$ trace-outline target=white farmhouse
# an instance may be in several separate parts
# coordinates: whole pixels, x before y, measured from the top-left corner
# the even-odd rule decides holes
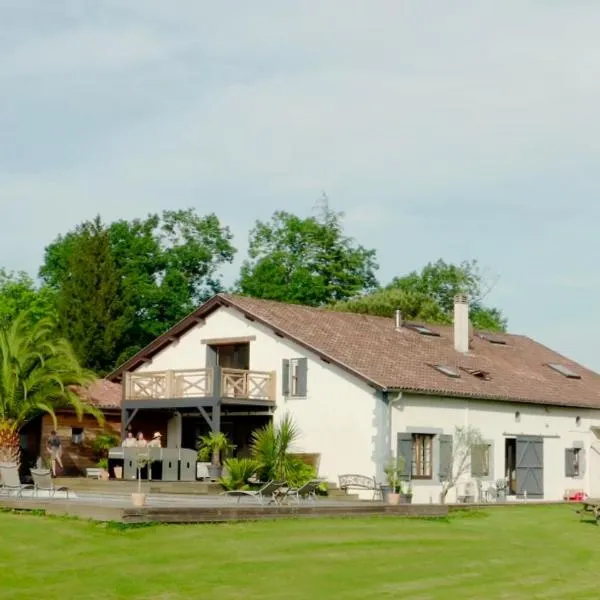
[[[568,489],[580,489],[592,496],[600,496],[600,376],[522,335],[488,334],[470,330],[467,298],[456,297],[454,327],[405,323],[400,315],[390,319],[218,294],[109,375],[110,380],[124,382],[123,427],[162,431],[168,446],[194,448],[197,436],[210,428],[228,433],[242,454],[247,451],[251,432],[271,419],[291,414],[302,433],[300,452],[320,454],[319,475],[335,482],[340,474],[359,473],[384,481],[383,467],[393,453],[406,457],[406,476],[411,478],[415,502],[439,502],[440,474],[447,469],[455,426],[476,426],[487,442],[464,481],[448,494],[448,502],[466,493],[471,478],[486,485],[507,478],[509,496],[561,500]]]

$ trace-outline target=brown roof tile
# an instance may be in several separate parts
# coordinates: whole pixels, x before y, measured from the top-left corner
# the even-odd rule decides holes
[[[455,351],[453,341],[453,327],[426,325],[430,329],[439,333],[439,337],[426,336],[406,327],[396,332],[393,319],[333,311],[232,295],[217,295],[110,375],[110,379],[117,379],[123,371],[135,368],[146,357],[152,356],[176,337],[193,327],[197,321],[222,305],[234,307],[253,319],[266,325],[379,388],[450,396],[505,400],[567,406],[600,408],[600,375],[558,354],[525,336],[509,334],[493,334],[504,341],[505,345],[493,344],[474,333],[469,354],[463,355]],[[582,379],[569,379],[547,367],[545,363],[561,363],[580,375]],[[459,371],[460,378],[449,377],[432,368],[431,364],[441,364]],[[462,369],[475,369],[489,373],[488,381],[479,378]]]
[[[98,379],[85,390],[80,391],[80,396],[86,399],[99,408],[104,409],[121,409],[122,387],[120,384],[104,379]]]

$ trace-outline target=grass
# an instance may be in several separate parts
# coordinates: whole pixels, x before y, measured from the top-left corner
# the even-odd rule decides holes
[[[532,506],[491,509],[485,512],[464,513],[438,520],[412,520],[389,517],[357,519],[295,520],[236,524],[124,528],[74,520],[19,514],[0,513],[0,599],[58,599],[73,598],[107,600],[245,599],[249,600],[325,598],[360,599],[376,598],[431,599],[478,598],[526,599],[537,598],[598,598],[598,574],[600,567],[600,528],[592,522],[581,522],[571,506]]]

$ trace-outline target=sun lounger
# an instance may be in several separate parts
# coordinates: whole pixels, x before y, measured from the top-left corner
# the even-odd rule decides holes
[[[239,503],[242,497],[250,497],[255,499],[260,505],[264,504],[265,500],[269,500],[268,504],[274,503],[278,503],[280,489],[285,486],[285,482],[279,481],[272,481],[267,483],[261,488],[258,490],[232,490],[224,492],[220,495],[225,495],[237,497]]]
[[[290,488],[287,490],[285,495],[286,499],[290,497],[295,499],[299,504],[301,500],[316,501],[316,491],[323,482],[323,480],[318,479],[314,479],[309,481],[299,488]]]
[[[24,489],[32,489],[32,484],[21,484],[17,465],[13,463],[0,463],[0,490],[6,491],[9,497],[13,491],[16,497],[21,497]]]
[[[69,499],[69,488],[62,486],[59,487],[55,486],[51,476],[51,473],[49,469],[32,469],[30,470],[34,485],[35,495],[38,495],[39,491],[47,491],[50,497],[54,497],[56,492],[66,492],[66,498]]]

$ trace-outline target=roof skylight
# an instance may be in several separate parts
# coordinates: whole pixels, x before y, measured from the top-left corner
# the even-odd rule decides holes
[[[477,378],[482,379],[487,381],[491,379],[490,373],[487,371],[475,368],[463,367],[459,367],[464,371]]]
[[[408,328],[416,331],[422,335],[432,336],[436,337],[440,337],[440,334],[424,326],[416,324],[409,324],[405,326]]]
[[[547,366],[562,375],[568,378],[573,379],[581,379],[581,375],[574,372],[566,366],[562,364],[558,363],[548,363]]]
[[[506,341],[503,339],[487,333],[479,333],[478,336],[479,337],[484,340],[489,342],[490,343],[500,345],[506,345]]]
[[[445,365],[433,364],[434,365],[430,365],[430,366],[446,376],[454,378],[460,378],[460,374],[457,371],[450,367]]]

